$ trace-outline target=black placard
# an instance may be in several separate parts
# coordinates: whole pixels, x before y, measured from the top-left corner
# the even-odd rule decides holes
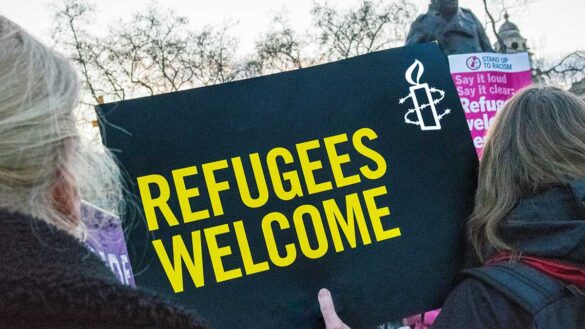
[[[314,328],[323,326],[316,295],[322,286],[332,290],[340,317],[354,329],[366,327],[440,306],[460,266],[463,225],[472,208],[477,160],[463,112],[446,61],[435,43],[383,51],[314,67],[252,79],[99,106],[103,143],[114,152],[127,175],[130,191],[140,210],[136,218],[126,219],[127,243],[137,286],[152,289],[198,312],[215,328]],[[173,262],[182,242],[186,257],[174,267]],[[255,171],[260,180],[255,179],[252,163],[259,163]],[[164,272],[165,256],[171,266]],[[191,262],[192,277],[184,261]],[[151,213],[149,226],[143,215]]]

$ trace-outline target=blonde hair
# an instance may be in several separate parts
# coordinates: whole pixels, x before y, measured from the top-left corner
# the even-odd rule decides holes
[[[54,197],[53,189],[57,179],[70,179],[78,186],[82,197],[94,201],[97,197],[104,203],[112,204],[113,200],[120,200],[121,190],[118,170],[110,155],[87,150],[81,142],[73,110],[78,105],[79,81],[74,70],[66,59],[46,47],[14,23],[0,15],[0,208],[33,216],[78,236],[84,232],[83,224],[59,211],[58,201]]]
[[[473,213],[467,225],[472,244],[482,260],[488,249],[504,250],[514,252],[513,241],[503,241],[498,232],[499,225],[505,217],[522,199],[530,196],[545,188],[565,184],[572,180],[585,178],[585,102],[574,95],[554,87],[530,87],[515,95],[498,114],[489,132],[480,164],[478,186]]]

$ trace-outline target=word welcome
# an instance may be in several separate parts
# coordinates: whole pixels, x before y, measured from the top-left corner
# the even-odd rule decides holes
[[[259,218],[250,219],[236,218],[222,223],[220,217],[225,215],[223,196],[230,190],[236,190],[243,205],[252,209],[261,209],[273,198],[286,202],[308,195],[318,194],[361,183],[365,180],[380,180],[387,172],[387,161],[365,142],[375,140],[378,136],[372,129],[362,128],[353,133],[351,139],[346,133],[296,144],[294,151],[281,147],[272,148],[263,158],[259,153],[249,154],[249,161],[253,179],[248,179],[241,157],[237,157],[206,163],[200,166],[209,201],[208,207],[192,209],[193,201],[202,195],[199,187],[187,187],[186,181],[199,173],[198,166],[193,166],[172,170],[171,174],[174,190],[163,175],[155,174],[138,177],[137,181],[148,230],[155,231],[160,229],[161,219],[170,227],[180,227],[189,223],[213,219],[207,228],[174,234],[167,242],[160,239],[153,240],[152,245],[175,293],[184,292],[184,280],[183,269],[186,269],[195,287],[199,288],[205,286],[204,266],[204,249],[208,252],[216,283],[267,271],[272,267],[286,267],[292,265],[301,254],[310,259],[322,258],[330,249],[329,241],[333,242],[333,249],[340,253],[348,246],[352,248],[401,236],[399,227],[391,227],[382,220],[391,214],[388,206],[379,206],[379,200],[389,192],[384,185],[343,196],[344,207],[339,206],[340,197],[326,198],[317,204],[301,204],[290,213],[267,211]],[[338,147],[347,144],[369,163],[359,167],[359,171],[348,174],[344,169],[352,160],[349,153],[341,153]],[[239,267],[226,268],[224,259],[234,255],[236,244],[238,249],[241,262]],[[250,232],[262,235],[264,244],[260,246],[251,246],[248,239]],[[318,181],[316,173],[323,170],[329,170],[333,179],[329,181]],[[180,214],[174,213],[169,204],[172,194],[178,200]],[[286,230],[294,231],[295,241],[285,241],[281,233]],[[329,164],[328,169],[314,155],[318,152],[324,152]],[[232,237],[233,245],[222,244],[226,237]],[[254,251],[252,247],[263,248],[262,252]],[[186,234],[191,242],[188,246],[185,242]],[[258,259],[257,255],[267,255],[266,259]]]

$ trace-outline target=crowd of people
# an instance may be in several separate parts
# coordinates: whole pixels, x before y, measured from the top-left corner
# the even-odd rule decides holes
[[[0,16],[0,221],[0,328],[206,328],[205,319],[149,292],[121,285],[98,257],[91,254],[82,243],[85,231],[80,215],[81,195],[88,189],[100,194],[100,186],[107,186],[112,198],[120,198],[119,171],[108,153],[97,156],[83,150],[73,112],[81,85],[69,61],[42,44],[7,18]],[[432,328],[585,328],[585,102],[568,92],[549,86],[532,86],[520,92],[509,100],[492,125],[480,164],[474,210],[467,224],[472,268],[465,271],[442,307]],[[329,329],[349,328],[336,314],[331,293],[324,288],[314,298],[320,305],[325,325]],[[91,175],[91,168],[99,163],[106,175]]]

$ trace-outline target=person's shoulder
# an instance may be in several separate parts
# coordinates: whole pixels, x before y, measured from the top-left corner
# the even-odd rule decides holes
[[[97,281],[92,283],[100,288],[90,288],[90,293],[96,297],[102,305],[100,306],[101,318],[105,321],[112,319],[117,319],[122,327],[129,325],[134,325],[138,327],[149,327],[156,323],[158,328],[178,328],[201,329],[206,328],[202,320],[193,312],[173,304],[169,301],[153,293],[123,285],[117,282],[101,282]],[[122,310],[129,310],[133,310],[130,315]]]
[[[520,328],[525,328],[527,323],[531,323],[531,316],[518,305],[503,294],[497,290],[479,280],[472,277],[467,277],[460,282],[449,295],[435,324],[434,329],[440,329],[447,328],[451,329],[458,328],[469,328],[471,324],[475,329],[491,328],[505,328],[509,329]]]
[[[182,309],[151,293],[135,289],[110,280],[84,275],[76,275],[69,277],[55,276],[36,279],[27,277],[0,283],[0,289],[3,297],[0,301],[0,327],[8,321],[18,328],[17,323],[25,323],[30,319],[53,324],[47,328],[60,328],[59,323],[65,327],[69,324],[79,324],[86,328],[190,328],[202,329],[206,328],[194,313]]]
[[[77,323],[86,328],[103,328],[105,324],[112,324],[108,328],[196,328],[204,328],[193,314],[177,307],[152,294],[122,285],[100,259],[73,237],[42,222],[19,214],[13,214],[0,211],[0,219],[4,219],[4,229],[0,235],[0,247],[4,247],[7,251],[0,255],[0,323],[0,327],[23,328],[31,319],[40,323]]]
[[[468,293],[475,295],[483,295],[488,296],[494,294],[494,292],[499,293],[490,286],[485,284],[484,282],[473,277],[466,277],[455,287],[454,292],[458,291]]]
[[[465,277],[455,288],[451,294],[454,295],[460,299],[472,302],[484,302],[484,303],[500,305],[507,308],[519,309],[522,307],[507,297],[504,293],[495,288],[491,285],[487,284],[483,281],[474,277]]]

